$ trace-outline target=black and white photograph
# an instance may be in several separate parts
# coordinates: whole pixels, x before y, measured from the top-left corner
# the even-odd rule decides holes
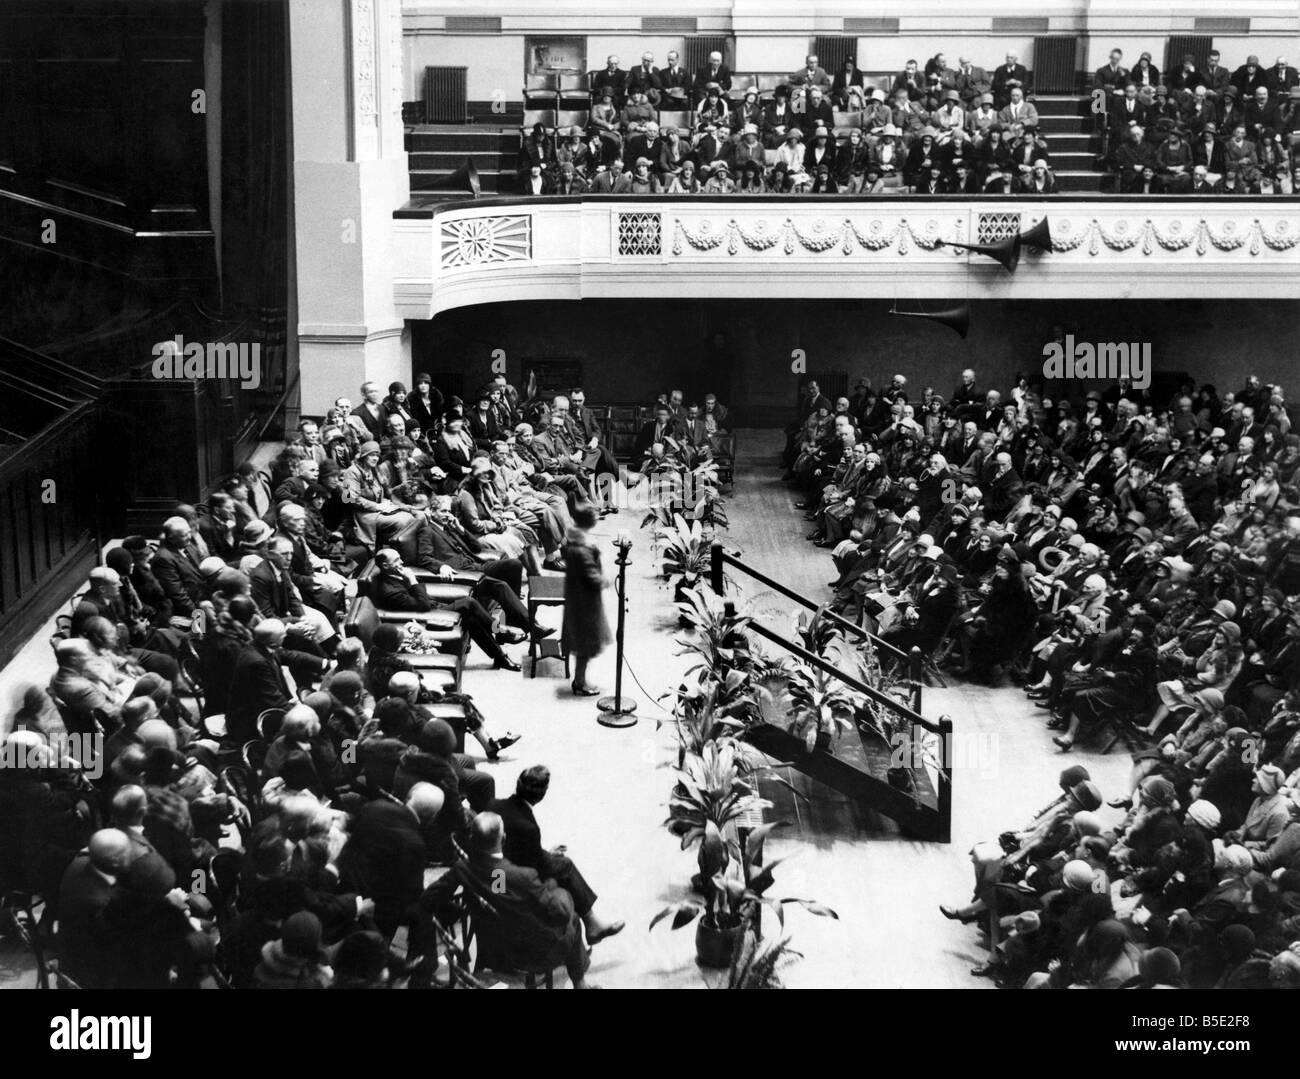
[[[878,991],[873,1024],[916,1021],[917,990],[963,991],[932,1052],[965,1060],[962,1042],[1008,1021],[986,990],[1219,990],[1217,997],[1028,998],[1029,1050],[1061,1051],[1065,1015],[1092,1016],[1081,1053],[1250,1057],[1286,1029],[1280,1001],[1238,991],[1300,989],[1300,10],[1296,0],[957,0],[639,4],[608,0],[0,0],[0,988],[84,993],[2,998],[44,1010],[32,1048],[168,1061],[161,1037],[267,1011],[248,997],[205,997],[197,1009],[159,991],[286,989],[845,989]],[[329,1023],[370,1022],[357,998],[324,998]]]

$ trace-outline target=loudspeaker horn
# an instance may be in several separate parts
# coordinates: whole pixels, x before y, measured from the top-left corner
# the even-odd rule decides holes
[[[467,158],[464,165],[447,176],[431,184],[426,190],[450,190],[467,193],[476,198],[481,195],[481,186],[479,176],[472,158]]]
[[[936,241],[936,246],[946,246],[962,248],[987,256],[998,262],[1009,272],[1014,272],[1019,260],[1020,252],[1019,237],[1013,235],[989,244],[969,244],[940,240]]]
[[[1018,245],[1022,247],[1035,247],[1045,253],[1050,253],[1052,249],[1052,238],[1048,220],[1045,216],[1041,221],[1017,237]]]
[[[891,310],[890,314],[896,316],[921,318],[937,322],[954,330],[963,340],[967,337],[970,321],[970,307],[968,302],[964,302],[956,306],[939,310],[934,312],[911,312]]]

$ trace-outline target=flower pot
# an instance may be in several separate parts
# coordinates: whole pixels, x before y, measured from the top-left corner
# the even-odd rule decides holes
[[[679,603],[689,602],[688,593],[699,585],[700,578],[698,574],[683,574],[677,583],[674,590],[674,602]],[[689,622],[679,619],[685,625],[689,625]]]
[[[702,918],[697,924],[696,935],[697,962],[702,966],[714,969],[727,969],[744,932],[743,927],[728,929],[720,929]]]

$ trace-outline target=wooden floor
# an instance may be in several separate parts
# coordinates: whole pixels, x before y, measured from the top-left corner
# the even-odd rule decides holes
[[[777,872],[775,895],[815,898],[839,911],[837,922],[792,910],[786,925],[804,960],[787,972],[791,987],[987,987],[967,972],[981,958],[974,931],[941,918],[936,904],[966,901],[972,884],[967,853],[975,842],[1017,825],[1052,797],[1058,772],[1067,763],[1085,763],[1109,798],[1121,790],[1128,770],[1125,755],[1057,754],[1038,712],[1016,689],[957,688],[926,690],[925,712],[953,716],[957,747],[952,844],[942,845],[905,840],[866,814],[845,811],[833,796],[798,809],[797,834],[770,841],[771,855],[790,858]],[[606,987],[703,987],[707,979],[695,965],[692,929],[646,931],[651,917],[667,903],[686,897],[694,860],[663,827],[677,749],[658,703],[686,666],[673,641],[676,629],[671,593],[655,573],[639,514],[626,510],[601,522],[596,533],[612,570],[611,540],[619,529],[631,529],[634,541],[628,584],[628,668],[635,677],[623,690],[638,699],[640,723],[623,731],[598,726],[593,701],[573,698],[557,664],[544,664],[537,679],[493,670],[476,649],[471,655],[465,686],[491,721],[525,736],[498,764],[480,766],[496,777],[499,795],[511,793],[519,770],[542,761],[553,770],[551,794],[536,810],[547,845],[564,844],[600,896],[598,912],[627,920],[625,931],[595,948],[591,978]],[[808,525],[793,507],[797,494],[780,482],[775,464],[780,439],[775,432],[741,431],[729,537],[748,562],[817,600],[828,598],[832,569],[828,554],[803,541]],[[49,645],[38,637],[0,678],[0,693],[27,678],[49,679]],[[748,589],[775,629],[790,624],[792,603]],[[613,686],[613,651],[593,664],[593,678],[607,690]],[[14,985],[19,965],[7,949],[0,951],[0,984]],[[607,593],[611,623],[615,615],[613,596]]]

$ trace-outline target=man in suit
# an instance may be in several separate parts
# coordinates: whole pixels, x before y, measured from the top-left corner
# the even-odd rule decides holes
[[[672,108],[684,108],[688,99],[691,82],[691,74],[680,65],[679,53],[673,49],[667,55],[667,64],[662,68],[657,69],[657,83],[661,98],[661,105],[667,101]]]
[[[714,51],[709,54],[708,62],[696,70],[693,82],[693,96],[697,106],[705,97],[709,84],[716,83],[725,97],[732,87],[732,74],[730,68],[723,63],[722,52]]]
[[[1261,86],[1256,88],[1252,99],[1248,101],[1245,110],[1245,122],[1248,135],[1258,144],[1262,141],[1264,128],[1270,128],[1275,131],[1281,126],[1281,118],[1278,104],[1272,97],[1267,87]]]
[[[333,569],[329,561],[312,553],[306,542],[308,519],[306,510],[299,504],[289,502],[281,505],[277,515],[279,530],[275,535],[285,537],[292,545],[292,553],[289,563],[289,573],[305,602],[324,613],[331,621],[335,619],[345,599],[346,580]]]
[[[1115,92],[1121,92],[1125,84],[1128,80],[1129,72],[1122,64],[1123,53],[1121,49],[1115,48],[1110,51],[1108,63],[1097,69],[1094,75],[1093,90],[1103,90],[1108,100]]]
[[[1030,78],[1028,70],[1020,64],[1018,54],[1008,51],[1004,64],[995,69],[992,79],[992,89],[995,99],[995,104],[1000,108],[1005,107],[1011,99],[1011,91],[1013,87],[1019,87],[1024,95],[1030,88]]]
[[[572,897],[553,880],[543,880],[535,870],[513,864],[503,855],[504,825],[497,812],[478,813],[470,827],[470,854],[424,892],[419,906],[427,913],[445,912],[458,888],[471,894],[471,911],[482,965],[490,969],[548,971],[556,965],[565,965],[574,989],[592,988],[586,979],[589,956]]]
[[[645,94],[651,105],[658,107],[660,100],[660,84],[658,70],[654,66],[654,56],[652,52],[648,51],[642,53],[640,64],[628,71],[625,82],[626,92],[630,95],[637,93]]]
[[[638,433],[634,448],[634,459],[639,461],[646,457],[653,445],[662,444],[668,456],[679,459],[683,448],[680,441],[678,429],[667,404],[661,402],[655,406],[653,419],[646,422]]]
[[[1125,193],[1142,192],[1154,175],[1157,164],[1154,147],[1144,140],[1144,130],[1140,125],[1134,124],[1128,128],[1128,136],[1116,152],[1116,164],[1119,178],[1120,192]]]
[[[1134,124],[1145,128],[1149,109],[1147,105],[1139,99],[1137,85],[1131,81],[1124,84],[1122,94],[1111,102],[1109,115],[1112,138],[1117,141],[1125,138],[1125,131]]]
[[[1025,100],[1023,88],[1019,86],[1012,86],[1009,91],[1009,102],[998,114],[1000,121],[1005,128],[1015,123],[1021,123],[1026,128],[1037,129],[1039,121],[1037,111],[1033,105]]]
[[[203,597],[199,561],[191,545],[192,531],[184,517],[175,516],[164,521],[162,540],[152,560],[151,569],[171,605],[172,611],[180,615],[191,615]]]
[[[1185,96],[1179,107],[1179,116],[1181,123],[1193,133],[1198,134],[1208,125],[1217,125],[1218,106],[1210,97],[1207,88],[1203,83]]]
[[[592,74],[589,79],[593,102],[598,101],[603,93],[610,93],[615,108],[621,109],[625,103],[627,72],[619,68],[619,58],[615,55],[609,55],[605,68]]]
[[[905,68],[895,76],[890,89],[890,93],[895,96],[901,91],[906,92],[908,99],[914,101],[922,101],[925,91],[925,79],[923,74],[919,69],[918,62],[912,58],[905,62]]]
[[[1194,92],[1197,87],[1205,85],[1205,75],[1197,68],[1194,56],[1187,54],[1183,58],[1179,68],[1166,74],[1165,84],[1169,90],[1174,91]]]
[[[348,422],[358,426],[358,435],[363,439],[372,439],[380,442],[385,436],[385,423],[387,416],[382,404],[382,389],[378,383],[367,381],[360,386],[362,401],[360,405],[348,415]]]
[[[63,875],[59,890],[57,943],[61,969],[85,989],[104,989],[114,987],[121,958],[121,938],[105,918],[109,905],[120,893],[119,878],[128,868],[134,851],[126,834],[115,828],[105,828],[92,834],[86,849],[77,854]]]
[[[286,633],[284,623],[278,619],[266,617],[253,628],[253,642],[241,650],[235,660],[226,709],[228,737],[237,744],[258,737],[256,718],[267,709],[287,709],[295,699],[281,666],[288,663],[296,671],[319,676],[328,664],[323,658],[305,653],[283,649]]]
[[[1230,83],[1231,77],[1229,70],[1220,63],[1220,54],[1217,49],[1211,51],[1208,55],[1206,68],[1203,73],[1206,86],[1212,97],[1219,97]]]
[[[583,923],[588,946],[592,946],[600,940],[618,933],[624,928],[624,921],[605,922],[595,914],[594,907],[597,897],[562,846],[549,851],[542,847],[540,830],[532,808],[548,794],[550,770],[542,764],[525,768],[518,777],[515,795],[493,802],[492,811],[500,815],[504,827],[503,854],[510,863],[536,871],[543,881],[553,881],[571,895],[575,912]]]
[[[829,91],[832,85],[831,76],[820,66],[818,56],[810,53],[806,58],[805,67],[792,73],[787,81],[793,85],[799,85],[809,88],[816,86],[820,88],[825,92]]]
[[[818,128],[825,128],[827,132],[834,131],[834,117],[833,108],[820,86],[809,87],[802,114],[796,111],[795,122],[802,132],[806,146],[811,146],[814,135]],[[833,139],[830,144],[830,150],[833,156],[834,146]]]
[[[301,650],[314,653],[330,654],[337,644],[337,632],[331,619],[318,608],[305,606],[290,573],[290,565],[294,551],[293,540],[283,535],[275,535],[268,543],[266,557],[251,570],[249,576],[251,595],[263,617],[280,619],[285,622],[287,632]]]
[[[973,64],[969,57],[961,56],[955,78],[955,85],[968,112],[973,109],[980,96],[991,91],[992,83],[985,69]]]
[[[617,157],[611,160],[607,168],[597,173],[591,184],[591,192],[597,194],[622,194],[628,192],[631,188],[631,177],[624,172],[624,163],[622,157]]]
[[[1191,186],[1188,193],[1199,196],[1219,194],[1223,191],[1220,183],[1210,183],[1206,165],[1200,162],[1194,166]]]
[[[413,573],[403,563],[400,554],[392,549],[382,549],[374,556],[377,572],[370,582],[370,595],[377,608],[387,611],[427,612],[440,609],[454,611],[460,615],[469,637],[494,661],[494,668],[515,671],[522,669],[502,649],[494,636],[492,618],[480,602],[471,595],[445,603],[432,601]],[[513,613],[516,623],[520,620],[520,606],[517,596],[513,596]],[[526,608],[521,611],[523,628],[529,625]],[[521,630],[515,640],[523,638]]]
[[[580,387],[574,387],[568,399],[557,395],[552,404],[552,409],[564,413],[575,446],[580,447],[584,454],[583,466],[596,476],[605,475],[620,476],[620,469],[616,459],[604,444],[604,434],[596,417],[585,405],[585,391]]]
[[[411,786],[402,804],[386,800],[374,800],[363,805],[353,816],[346,845],[339,857],[339,872],[349,888],[373,901],[375,922],[381,933],[390,938],[401,925],[408,925],[421,946],[425,943],[418,929],[423,920],[417,917],[419,904],[424,887],[424,870],[428,859],[423,832],[444,809],[445,797],[441,789],[431,783],[417,782]]]

